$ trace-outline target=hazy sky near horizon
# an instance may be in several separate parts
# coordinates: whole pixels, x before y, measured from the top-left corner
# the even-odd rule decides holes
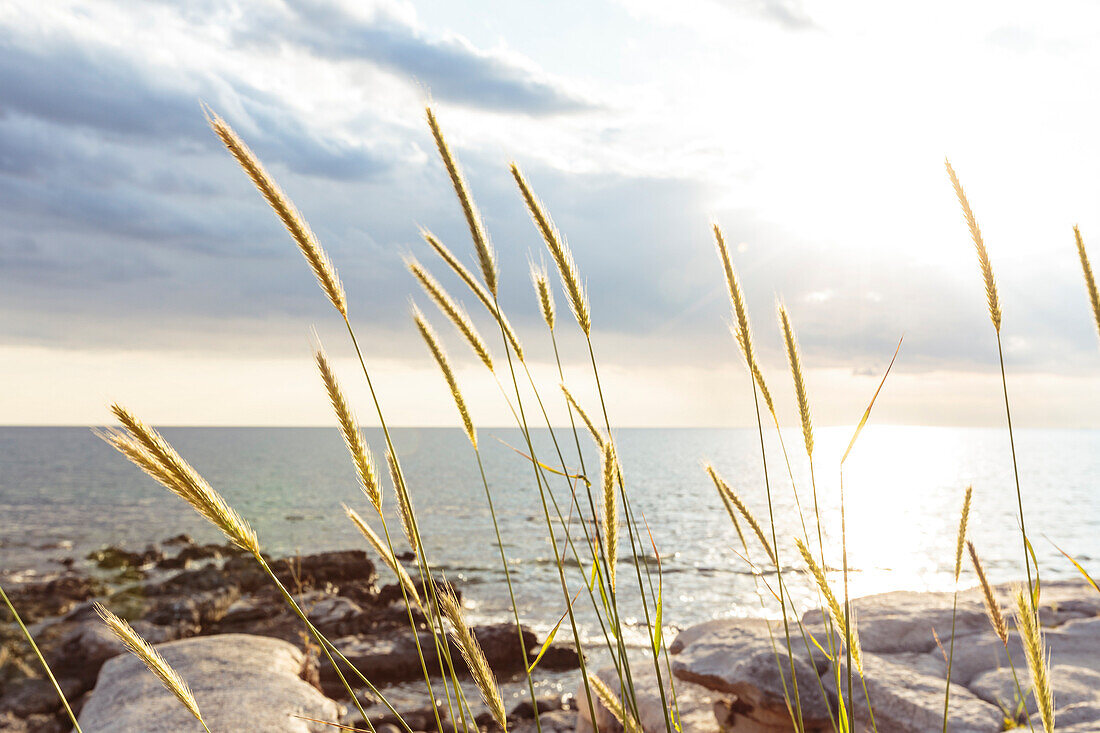
[[[332,421],[310,357],[312,326],[330,351],[366,425],[373,423],[346,335],[287,234],[204,123],[200,100],[222,114],[252,146],[306,216],[339,269],[384,408],[394,424],[456,425],[453,405],[407,314],[413,296],[444,334],[479,423],[509,423],[493,383],[416,289],[401,256],[414,253],[463,299],[488,337],[492,325],[417,235],[426,225],[473,267],[470,239],[422,115],[430,99],[467,174],[501,259],[501,300],[527,345],[535,373],[551,389],[558,379],[528,279],[528,261],[545,255],[506,167],[517,160],[570,242],[591,297],[596,343],[613,421],[620,425],[749,425],[753,396],[727,327],[730,312],[709,226],[722,225],[743,279],[767,376],[784,414],[793,422],[791,391],[774,312],[776,297],[786,301],[800,335],[816,419],[824,425],[857,421],[902,333],[906,341],[876,414],[879,422],[998,426],[1002,417],[996,345],[970,240],[942,166],[950,155],[982,226],[1000,286],[1009,385],[1022,425],[1100,427],[1100,352],[1071,235],[1076,222],[1100,264],[1100,9],[1088,2],[803,3],[798,0],[601,0],[548,2],[416,0],[204,0],[193,3],[12,0],[0,11],[0,424],[90,424],[107,420],[106,403],[118,399],[152,423],[328,425]],[[590,404],[595,395],[584,346],[557,291],[567,381]]]

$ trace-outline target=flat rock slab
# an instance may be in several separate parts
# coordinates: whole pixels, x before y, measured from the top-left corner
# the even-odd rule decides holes
[[[306,662],[301,652],[286,641],[237,633],[188,639],[157,645],[158,650],[191,688],[211,731],[248,731],[256,733],[327,733],[333,728],[292,717],[298,715],[331,721],[340,720],[341,707],[300,678]],[[78,718],[83,730],[98,733],[202,733],[202,727],[134,655],[126,654],[114,657],[103,666],[96,685]]]

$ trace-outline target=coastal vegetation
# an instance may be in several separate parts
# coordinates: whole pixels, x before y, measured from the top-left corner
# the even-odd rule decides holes
[[[537,651],[528,657],[507,553],[475,424],[456,374],[429,315],[413,304],[411,318],[451,395],[496,533],[500,562],[523,655],[522,668],[537,730],[542,730],[533,675],[556,637],[569,638],[580,664],[578,707],[594,723],[605,709],[627,733],[644,730],[643,692],[659,696],[665,733],[684,730],[669,646],[660,549],[651,545],[643,513],[632,494],[630,466],[623,466],[601,381],[595,324],[584,280],[566,240],[517,163],[509,171],[561,283],[555,288],[545,267],[533,266],[529,276],[546,330],[534,337],[548,340],[555,355],[559,382],[545,385],[534,378],[520,338],[500,304],[499,291],[528,279],[503,270],[462,168],[430,107],[425,119],[471,237],[475,270],[430,231],[420,232],[442,270],[450,272],[485,313],[492,335],[483,335],[469,311],[425,264],[411,256],[405,262],[415,284],[491,375],[523,439],[521,457],[530,468],[530,497],[556,566],[561,621]],[[699,469],[713,484],[729,516],[741,559],[753,575],[763,615],[778,615],[781,623],[770,641],[791,729],[802,732],[822,729],[808,720],[824,718],[836,733],[862,729],[859,719],[878,731],[849,584],[848,537],[861,529],[847,524],[843,473],[902,347],[901,339],[837,466],[815,466],[813,409],[793,319],[782,301],[775,306],[802,435],[804,456],[788,452],[778,428],[783,424],[757,356],[744,291],[720,225],[712,225],[719,269],[729,295],[733,334],[753,397],[766,505],[752,508],[710,463]],[[370,421],[382,427],[383,445],[370,447],[324,349],[318,344],[314,359],[363,494],[361,506],[343,506],[343,512],[396,583],[428,695],[444,703],[433,708],[437,730],[444,730],[444,716],[456,730],[479,730],[478,708],[484,707],[497,727],[508,731],[509,719],[494,672],[453,588],[437,571],[422,536],[417,510],[431,489],[410,483],[386,422],[385,395],[375,391],[370,364],[373,354],[362,349],[338,270],[305,219],[248,146],[223,118],[206,108],[208,124],[286,228],[344,327],[370,394]],[[1002,343],[1003,313],[989,252],[958,175],[944,162],[976,253],[997,344],[1006,425],[1016,482],[1008,501],[1016,505],[1020,552],[1026,584],[1018,588],[1011,628],[968,533],[972,489],[964,487],[954,555],[954,582],[962,587],[965,549],[982,592],[990,625],[1007,650],[1013,632],[1021,638],[1029,677],[1015,680],[1016,699],[1006,712],[1006,726],[1030,725],[1035,711],[1046,733],[1054,730],[1054,694],[1039,609],[1043,589],[1038,562],[1026,525]],[[122,405],[110,406],[118,427],[97,431],[103,439],[218,529],[273,585],[338,678],[369,731],[376,730],[356,690],[365,686],[410,733],[414,730],[366,671],[357,668],[319,627],[271,563],[253,527],[155,430]],[[133,627],[106,607],[96,607],[104,622],[208,731],[207,723],[186,682]],[[564,324],[555,302],[560,290],[582,339],[598,402],[583,406],[565,379],[557,337]],[[610,661],[611,682],[589,668],[576,617],[577,603],[590,608],[598,622],[601,653]],[[1089,302],[1100,333],[1100,299],[1081,231],[1072,229]],[[624,636],[626,607],[640,609],[648,643],[644,655],[630,653]],[[823,513],[816,478],[818,469],[838,472],[839,516]],[[774,495],[791,490],[801,535],[781,536]],[[819,623],[790,592],[791,573],[807,574],[817,595]],[[946,661],[942,730],[948,731],[952,712],[952,665],[956,652],[953,609]],[[831,673],[808,679],[795,671],[800,658],[825,658]],[[563,405],[569,415],[568,429],[552,425],[549,405]],[[769,451],[765,431],[778,434],[785,476],[774,468],[780,456]],[[810,486],[798,486],[792,464],[805,460]],[[384,507],[396,503],[401,528],[388,526]],[[469,673],[481,699],[473,700],[459,680]],[[532,435],[545,429],[553,447],[548,453]],[[594,466],[581,444],[593,442],[600,459]],[[838,527],[841,547],[828,547],[825,537]],[[60,696],[65,696],[41,654],[37,656]],[[416,573],[407,572],[401,559],[408,552]],[[825,711],[808,709],[808,700],[824,703]],[[840,568],[826,562],[839,548]],[[17,610],[5,594],[3,600],[18,622]],[[80,722],[64,702],[77,732]],[[30,645],[34,636],[19,622]]]

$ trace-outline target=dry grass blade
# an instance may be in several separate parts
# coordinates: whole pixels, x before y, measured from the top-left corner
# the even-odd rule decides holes
[[[531,216],[540,232],[557,267],[574,316],[586,336],[591,334],[591,318],[587,295],[579,276],[573,255],[547,214],[542,203],[533,192],[516,164],[512,163],[511,171]]]
[[[130,652],[140,660],[199,722],[206,728],[206,724],[191,690],[181,677],[168,663],[159,652],[137,634],[129,624],[111,612],[97,601],[93,608],[108,627]]]
[[[1006,647],[1008,643],[1008,631],[1006,621],[972,542],[968,541],[967,548],[981,587],[987,615],[996,634]]]
[[[972,486],[968,486],[966,490],[958,529],[954,576],[956,584],[958,583],[961,571],[963,548],[966,541],[967,525],[971,506],[972,492]]]
[[[895,362],[904,338],[901,338],[878,386],[863,414],[843,455],[840,462],[842,467],[850,453],[867,422],[877,399]]]
[[[844,612],[830,586],[824,571],[816,561],[806,544],[800,538],[795,538],[796,545],[814,580],[825,599],[831,616],[850,648],[853,660],[859,672],[863,674],[861,647],[858,642],[850,632],[849,625],[845,623],[845,617]]]
[[[415,259],[415,258],[407,257],[406,265],[425,291],[443,314],[447,316],[468,342],[471,348],[482,362],[491,372],[494,368],[492,360],[487,346],[479,333],[470,320],[465,310],[461,308],[431,274]]]
[[[602,466],[603,510],[602,523],[605,557],[608,568],[610,586],[613,592],[616,586],[616,567],[617,563],[619,526],[616,484],[617,472],[617,460],[613,444],[608,440],[602,444]]]
[[[415,305],[412,307],[414,320],[421,335],[432,354],[447,383],[459,413],[463,422],[463,426],[468,438],[475,449],[478,447],[477,434],[448,358],[440,343],[436,334],[420,310]]]
[[[781,302],[777,307],[790,369],[793,378],[806,450],[808,455],[812,456],[814,445],[813,429],[807,390],[805,384],[798,344],[786,307]]]
[[[146,425],[119,404],[113,404],[111,410],[125,430],[97,431],[97,435],[110,444],[148,474],[172,492],[189,503],[195,510],[222,531],[230,541],[242,549],[256,555],[260,552],[258,540],[253,530],[197,472],[179,455],[157,431]]]
[[[290,200],[276,183],[251,150],[228,124],[209,108],[205,108],[206,118],[213,130],[246,173],[282,222],[301,251],[324,291],[336,309],[347,318],[347,303],[343,287],[334,266],[307,223]]]
[[[507,338],[520,361],[524,361],[524,352],[517,336],[506,316],[496,305],[493,298],[451,251],[446,247],[429,231],[422,228],[421,234],[425,240],[471,290],[493,317],[499,321],[503,328]]]
[[[606,441],[602,433],[598,430],[593,422],[586,412],[579,404],[565,385],[561,384],[561,388],[571,408],[580,416],[596,445],[602,449]]]
[[[378,512],[382,512],[382,494],[373,456],[363,438],[357,423],[345,398],[329,362],[322,349],[315,352],[315,359],[332,406],[336,414],[343,439],[356,467],[362,490],[370,502]]]
[[[480,213],[474,203],[457,162],[443,136],[437,121],[431,108],[426,108],[426,116],[436,144],[464,213],[475,246],[486,287],[495,295],[497,291],[497,267],[494,252],[483,224]]]
[[[398,503],[399,513],[403,531],[413,552],[420,556],[420,548],[415,530],[415,519],[406,487],[402,479],[402,474],[395,455],[391,452],[387,452],[386,457],[390,477]]]
[[[555,306],[553,294],[549,282],[545,265],[536,265],[531,263],[531,278],[537,294],[541,313],[545,322],[552,332],[555,326]]]
[[[1100,334],[1100,292],[1098,292],[1097,286],[1079,227],[1075,225],[1074,230],[1075,239],[1081,265],[1086,283],[1089,298],[1098,332]]]
[[[735,336],[747,364],[755,378],[758,371],[756,363],[752,341],[752,334],[742,290],[735,270],[732,265],[727,247],[720,229],[716,223],[713,228],[717,248],[723,268],[724,273],[735,318]]]
[[[494,675],[477,640],[466,623],[457,599],[449,589],[440,589],[438,595],[440,608],[451,624],[455,640],[458,645],[484,700],[496,722],[507,731],[507,720],[503,701]]]
[[[626,733],[641,733],[642,729],[635,720],[630,712],[625,709],[619,696],[614,694],[602,679],[595,675],[588,673],[589,686],[612,715],[623,727]]]
[[[389,548],[367,523],[361,518],[359,514],[346,505],[343,505],[344,512],[380,557],[393,572],[405,590],[410,600],[414,602],[417,606],[421,606],[421,601],[414,583],[404,568],[398,561]]]
[[[704,467],[722,498],[737,508],[757,537],[772,563],[778,566],[777,557],[761,526],[738,495],[733,490],[717,473],[713,466],[708,464]]]
[[[1051,733],[1054,729],[1054,703],[1050,677],[1049,664],[1040,629],[1038,616],[1032,606],[1028,593],[1021,587],[1016,587],[1014,591],[1017,627],[1020,633],[1027,663],[1032,680],[1034,695],[1046,733]]]
[[[961,207],[975,247],[979,262],[980,269],[984,280],[990,317],[998,334],[1001,327],[1002,314],[992,267],[988,255],[981,232],[961,184],[949,161],[945,159],[945,166],[956,195]]]

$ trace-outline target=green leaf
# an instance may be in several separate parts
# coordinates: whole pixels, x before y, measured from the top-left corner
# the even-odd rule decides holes
[[[1057,545],[1052,542],[1051,544],[1074,565],[1079,572],[1093,589],[1100,592],[1100,588],[1089,574],[1080,564],[1076,559],[1064,551]]]
[[[547,636],[541,647],[539,652],[535,659],[530,665],[527,671],[529,675],[532,672],[549,647],[553,642],[557,632],[568,614],[568,609],[561,617]],[[577,596],[575,595],[573,600],[575,601]]]
[[[1040,598],[1041,584],[1039,573],[1039,564],[1035,552],[1029,539],[1024,534],[1024,540],[1027,551],[1029,554],[1035,570],[1035,579],[1034,586],[1032,590],[1032,607],[1038,610]]]
[[[655,632],[653,640],[653,649],[655,657],[659,656],[662,645],[662,639],[663,629],[662,625],[663,607],[663,584],[659,579],[658,597],[656,602],[655,623]]]
[[[903,339],[899,339],[899,343],[889,364],[878,386],[860,421],[840,462],[842,467],[847,458],[869,417],[876,400],[892,368],[902,344]]]

